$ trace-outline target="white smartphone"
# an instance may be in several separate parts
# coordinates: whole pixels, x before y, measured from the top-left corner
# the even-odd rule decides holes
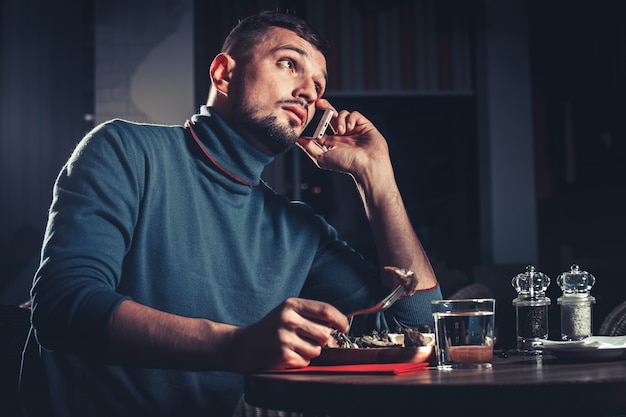
[[[324,134],[335,134],[335,131],[330,123],[332,117],[334,113],[332,109],[329,108],[325,109],[316,109],[313,118],[304,130],[301,136],[301,138],[313,140],[320,140]]]

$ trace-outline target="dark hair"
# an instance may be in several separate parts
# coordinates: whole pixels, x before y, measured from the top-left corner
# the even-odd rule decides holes
[[[279,27],[292,31],[315,47],[326,57],[328,52],[328,44],[305,20],[293,14],[277,10],[273,11],[265,11],[248,17],[240,21],[231,31],[225,40],[222,48],[222,52],[231,54],[239,59],[247,60],[249,53],[259,41],[259,40],[267,31],[273,27]]]

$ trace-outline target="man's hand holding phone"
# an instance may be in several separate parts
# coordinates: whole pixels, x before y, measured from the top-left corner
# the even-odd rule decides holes
[[[307,153],[319,168],[347,173],[357,178],[366,172],[378,171],[382,169],[387,172],[391,171],[391,165],[387,143],[385,139],[371,122],[367,118],[357,111],[352,112],[345,110],[338,111],[325,99],[320,99],[315,103],[318,116],[314,117],[305,130],[309,130],[305,136],[304,132],[297,144]],[[332,132],[328,127],[332,126]]]

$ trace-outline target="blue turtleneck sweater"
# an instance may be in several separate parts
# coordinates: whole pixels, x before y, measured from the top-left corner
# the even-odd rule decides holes
[[[256,322],[288,297],[303,297],[327,301],[345,312],[370,305],[388,291],[380,288],[377,270],[337,237],[335,230],[305,204],[290,201],[274,192],[259,179],[263,169],[273,159],[247,142],[206,106],[185,127],[139,124],[116,120],[100,125],[81,141],[56,181],[39,271],[33,289],[33,325],[41,350],[31,342],[24,360],[23,385],[26,403],[45,410],[45,415],[68,416],[111,416],[230,415],[242,393],[241,374],[133,368],[107,365],[107,326],[116,307],[127,298],[163,311],[242,326]],[[430,300],[442,297],[438,288],[400,301],[388,312],[360,323],[358,329],[409,326],[431,323]],[[33,397],[33,377],[46,381],[49,403]],[[30,371],[42,364],[43,377]]]

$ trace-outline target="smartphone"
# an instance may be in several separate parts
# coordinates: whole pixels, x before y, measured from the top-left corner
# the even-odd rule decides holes
[[[324,134],[336,134],[330,122],[334,112],[331,108],[326,109],[316,109],[315,113],[310,122],[304,130],[301,136],[303,139],[317,140],[321,139]]]

